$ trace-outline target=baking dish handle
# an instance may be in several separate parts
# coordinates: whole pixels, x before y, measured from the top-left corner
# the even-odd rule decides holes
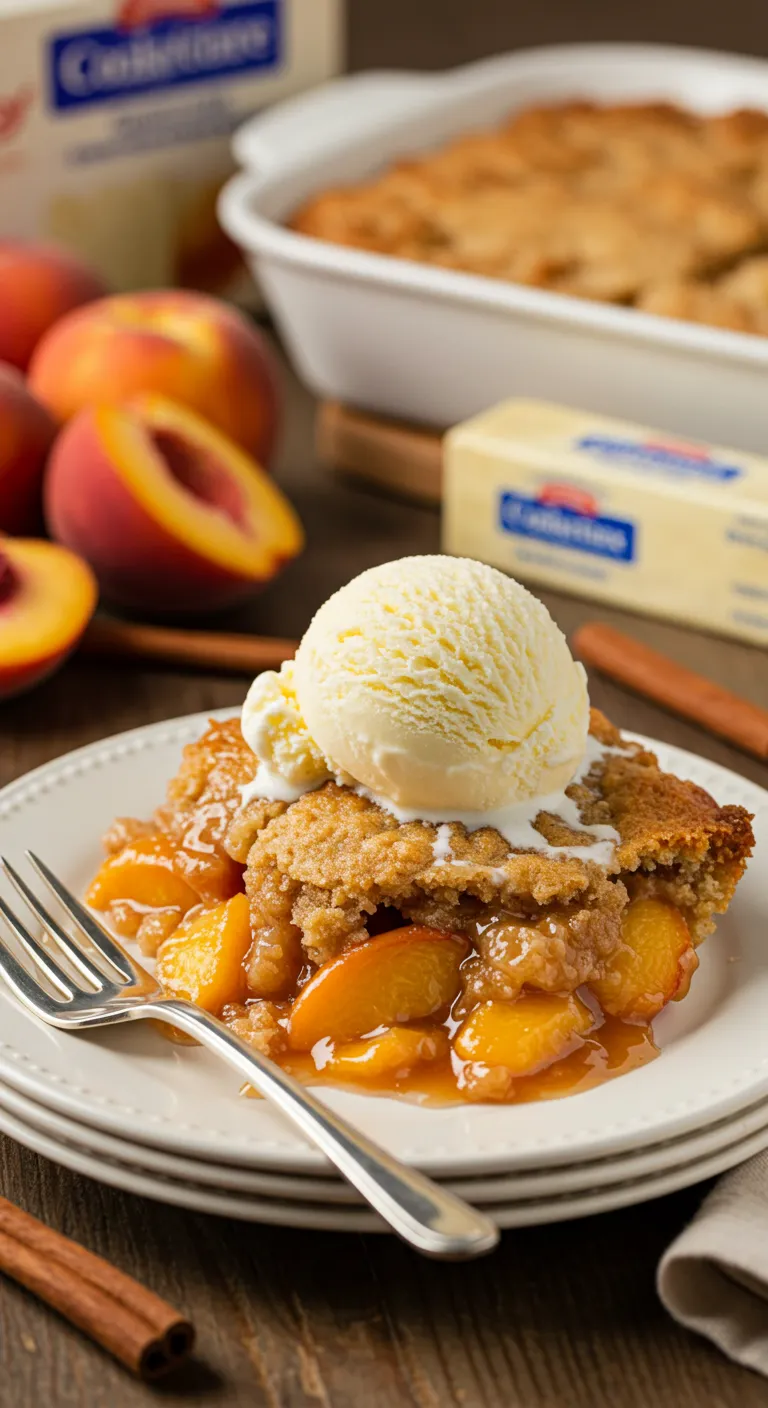
[[[383,70],[373,70],[330,81],[255,115],[235,132],[231,148],[240,166],[261,172],[278,167],[283,169],[300,160],[303,165],[316,154],[318,158],[353,130],[356,136],[374,131],[394,116],[408,118],[439,86],[443,75]]]

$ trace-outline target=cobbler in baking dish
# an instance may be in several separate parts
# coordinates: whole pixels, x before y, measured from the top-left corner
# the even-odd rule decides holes
[[[495,570],[451,559],[422,558],[365,573],[322,608],[303,639],[296,662],[256,681],[241,719],[214,723],[188,748],[163,804],[150,821],[118,820],[106,838],[107,858],[90,887],[87,900],[147,954],[156,954],[162,985],[215,1013],[244,1039],[305,1079],[424,1099],[508,1102],[564,1094],[639,1066],[657,1054],[650,1023],[669,1001],[684,998],[698,963],[697,948],[731,900],[753,843],[749,814],[660,769],[655,755],[623,737],[598,711],[588,711],[583,673],[541,603]],[[424,721],[441,734],[437,742],[418,735]],[[334,718],[326,709],[341,681]],[[460,805],[483,796],[486,808]]]
[[[704,116],[664,103],[617,105],[571,102],[522,110],[493,130],[472,132],[422,156],[402,160],[366,182],[324,191],[309,200],[292,216],[291,227],[300,233],[348,246],[601,301],[629,305],[658,314],[753,333],[768,333],[768,113],[743,109],[716,116]]]

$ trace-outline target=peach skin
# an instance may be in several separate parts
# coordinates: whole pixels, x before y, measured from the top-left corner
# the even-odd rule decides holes
[[[47,456],[58,428],[49,413],[30,393],[21,374],[12,366],[0,362],[0,532],[20,534],[37,531],[42,525],[42,477]]]
[[[92,300],[102,298],[108,290],[98,275],[66,251],[52,246],[0,240],[0,361],[8,362],[23,371],[27,369],[34,349],[45,332],[66,313]]]
[[[278,384],[270,349],[258,330],[231,307],[201,294],[176,290],[114,296],[72,313],[51,329],[36,351],[29,373],[32,389],[60,421],[66,421],[88,405],[129,400],[142,393],[158,393],[191,408],[265,464],[273,451],[279,418]]]
[[[25,690],[52,672],[75,647],[95,609],[97,598],[96,582],[88,566],[66,548],[36,539],[12,539],[0,537],[0,700]]]
[[[106,596],[117,603],[155,613],[215,609],[249,597],[302,549],[303,533],[295,511],[267,475],[236,444],[186,408],[156,396],[145,396],[126,406],[102,405],[81,411],[60,433],[50,458],[45,484],[46,519],[52,536],[79,553],[91,564]]]

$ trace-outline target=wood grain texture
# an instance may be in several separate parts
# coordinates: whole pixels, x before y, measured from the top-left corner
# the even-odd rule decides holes
[[[200,1358],[180,1379],[152,1390],[137,1383],[17,1286],[0,1280],[0,1408],[136,1408],[152,1404],[211,1404],[218,1408],[660,1408],[752,1408],[768,1404],[768,1385],[674,1325],[655,1299],[654,1274],[659,1255],[698,1205],[700,1188],[642,1207],[566,1225],[508,1233],[494,1257],[471,1266],[437,1266],[420,1260],[392,1239],[283,1231],[187,1213],[113,1191],[63,1170],[6,1140],[0,1140],[0,1192],[144,1282],[195,1320]],[[250,608],[222,619],[221,628],[298,637],[324,596],[364,567],[409,552],[433,551],[439,544],[435,512],[389,501],[325,475],[312,461],[312,401],[290,381],[287,439],[278,476],[299,506],[310,536],[306,554]],[[0,783],[62,752],[119,730],[173,715],[241,702],[242,680],[75,659],[48,684],[0,709]],[[758,703],[768,699],[768,659],[764,652],[615,612],[600,611],[601,617]],[[591,682],[594,701],[621,726],[640,730],[704,754],[766,785],[768,767],[596,676]],[[566,632],[595,615],[595,606],[552,593],[545,599]]]
[[[354,410],[337,402],[325,401],[319,407],[316,421],[315,440],[316,455],[322,465],[350,475],[372,487],[432,506],[440,505],[442,488],[442,442],[438,432]]]

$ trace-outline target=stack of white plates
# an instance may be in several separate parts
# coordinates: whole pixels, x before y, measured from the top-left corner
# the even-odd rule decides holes
[[[419,1166],[489,1212],[505,1227],[555,1221],[639,1202],[709,1178],[768,1146],[768,793],[736,775],[679,750],[650,742],[664,766],[702,785],[722,802],[741,803],[757,814],[758,849],[729,913],[701,951],[702,962],[686,1001],[666,1009],[654,1027],[662,1055],[648,1066],[578,1096],[518,1106],[460,1106],[424,1109],[404,1102],[328,1090],[322,1097],[403,1160]],[[263,1101],[240,1098],[236,1076],[202,1049],[170,1045],[148,1023],[78,1036],[50,1030],[20,1009],[8,993],[0,990],[0,1130],[60,1164],[120,1188],[197,1210],[292,1226],[355,1231],[382,1230],[382,1225],[318,1153]],[[207,718],[201,715],[135,731],[76,752],[27,776],[0,793],[0,851],[23,866],[23,849],[30,845],[77,891],[82,889],[100,860],[99,836],[116,814],[149,815],[178,762],[180,746],[200,734]]]

